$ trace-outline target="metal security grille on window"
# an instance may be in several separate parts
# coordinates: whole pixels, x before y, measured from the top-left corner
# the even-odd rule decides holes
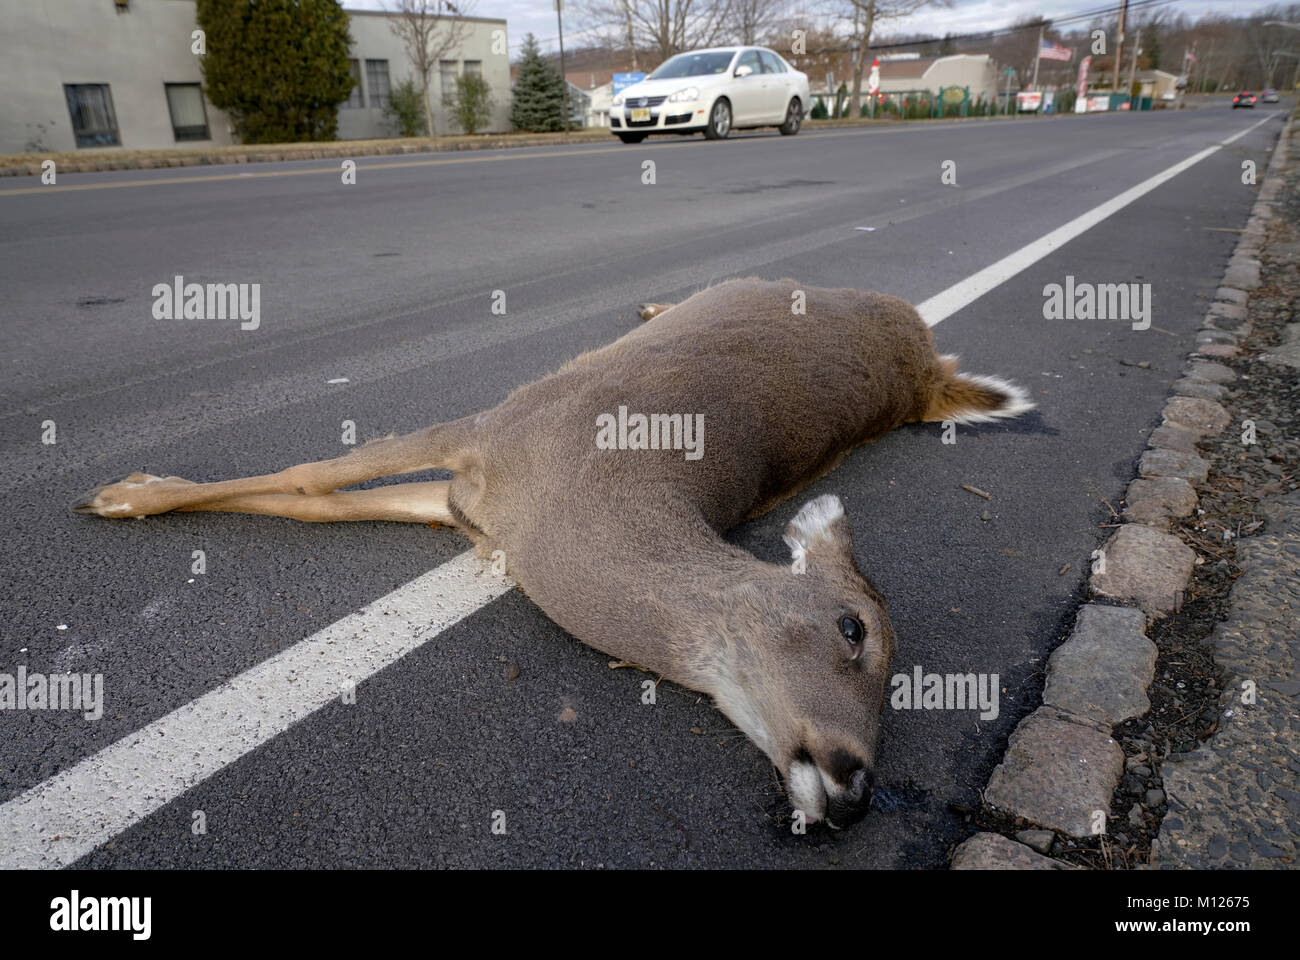
[[[464,74],[467,76],[482,76],[482,61],[476,60],[466,60],[464,63]]]
[[[369,90],[370,107],[384,107],[388,105],[390,88],[389,81],[388,60],[366,60],[367,85]]]
[[[358,60],[349,59],[349,68],[352,78],[353,86],[349,99],[342,104],[343,108],[360,108],[364,107],[363,91],[361,86],[360,65]]]
[[[64,85],[65,93],[77,146],[84,147],[118,145],[120,141],[109,86],[105,84]]]
[[[209,135],[204,102],[200,86],[196,84],[167,84],[166,91],[175,140],[180,141],[209,139]]]

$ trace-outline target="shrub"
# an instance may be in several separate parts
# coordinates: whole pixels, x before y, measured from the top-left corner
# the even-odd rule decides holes
[[[491,116],[494,103],[488,83],[480,74],[468,74],[457,78],[456,93],[452,100],[453,115],[465,134],[477,133],[491,122]]]
[[[425,135],[426,121],[425,110],[422,91],[413,78],[408,78],[390,89],[388,103],[383,109],[384,118],[392,125],[399,136],[406,137],[416,137]]]

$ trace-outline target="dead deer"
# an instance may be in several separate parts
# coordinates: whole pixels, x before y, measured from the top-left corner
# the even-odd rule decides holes
[[[1022,390],[999,379],[957,374],[956,358],[937,355],[930,331],[909,303],[889,296],[852,290],[803,288],[789,280],[738,279],[712,286],[676,305],[643,306],[644,325],[513,392],[494,409],[358,448],[345,456],[248,478],[206,483],[136,473],[84,496],[72,509],[109,518],[140,517],[176,510],[245,512],[317,522],[373,520],[448,524],[470,537],[481,557],[503,550],[508,573],[552,620],[586,644],[706,694],[771,760],[784,776],[790,802],[808,820],[843,827],[864,815],[873,790],[878,726],[895,639],[884,600],[856,563],[842,502],[831,494],[807,502],[783,529],[792,563],[765,562],[723,540],[722,531],[766,512],[834,468],[852,449],[910,421],[972,422],[1012,416],[1033,408]],[[664,443],[597,444],[598,429],[622,408],[643,413],[702,417],[701,456],[692,460],[672,443],[661,418]],[[450,481],[413,482],[349,492],[340,488],[380,477],[437,469],[453,471]]]

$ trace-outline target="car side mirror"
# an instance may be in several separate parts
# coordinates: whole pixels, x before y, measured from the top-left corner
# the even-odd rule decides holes
[[[753,71],[751,67],[747,65],[740,65],[736,70],[734,75],[739,78],[742,78],[751,75]]]

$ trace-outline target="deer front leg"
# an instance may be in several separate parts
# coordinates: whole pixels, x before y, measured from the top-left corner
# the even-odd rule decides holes
[[[211,483],[196,483],[177,477],[160,477],[139,473],[87,493],[70,506],[75,512],[113,518],[140,517],[181,509],[192,509],[234,498],[279,494],[306,497],[322,495],[346,486],[379,477],[440,468],[459,469],[468,435],[469,418],[365,445],[340,458],[292,466],[272,474]]]

